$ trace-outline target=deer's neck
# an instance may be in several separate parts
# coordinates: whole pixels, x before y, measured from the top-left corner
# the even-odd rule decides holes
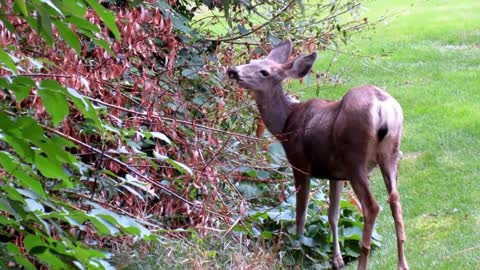
[[[282,133],[285,125],[293,103],[283,92],[281,84],[278,84],[269,91],[263,91],[255,93],[255,99],[262,118],[266,126],[270,132],[278,138]]]

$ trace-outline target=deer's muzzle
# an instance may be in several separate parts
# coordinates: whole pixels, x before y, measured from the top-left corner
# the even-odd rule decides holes
[[[234,70],[236,69],[230,68],[227,71],[227,75],[230,79],[238,81],[240,81],[240,80],[239,76],[238,71]]]

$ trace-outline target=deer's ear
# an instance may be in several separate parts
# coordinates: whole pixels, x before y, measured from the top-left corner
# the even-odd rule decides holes
[[[288,76],[294,78],[301,78],[308,74],[308,73],[311,69],[317,57],[317,53],[315,52],[313,53],[305,56],[301,56],[297,58],[293,61],[287,64],[285,64],[284,69]]]
[[[292,46],[291,41],[287,40],[282,42],[281,42],[273,49],[272,50],[267,57],[267,59],[271,60],[277,63],[282,64],[286,63],[291,52],[292,48]]]

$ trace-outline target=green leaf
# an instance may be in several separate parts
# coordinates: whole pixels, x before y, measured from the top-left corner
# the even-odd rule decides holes
[[[57,81],[51,80],[45,80],[40,83],[39,91],[38,92],[42,99],[44,105],[46,109],[52,117],[52,121],[55,125],[61,122],[69,112],[67,99],[64,94],[64,89]]]
[[[1,151],[0,154],[0,164],[9,174],[13,176],[20,181],[21,184],[24,188],[35,192],[43,198],[47,197],[43,187],[40,182],[32,177],[26,173],[27,171],[16,159],[7,152]]]
[[[32,162],[33,160],[33,154],[34,152],[27,142],[22,138],[18,138],[15,133],[13,136],[12,136],[8,134],[4,134],[3,140],[9,144],[21,158],[28,162]],[[0,120],[0,125],[4,122]]]
[[[115,15],[110,11],[105,8],[101,5],[99,4],[97,0],[86,0],[87,3],[94,9],[97,14],[114,35],[115,36],[117,40],[121,40],[121,36],[119,31],[115,23]]]
[[[26,205],[26,206],[25,210],[28,211],[32,212],[39,211],[42,213],[46,212],[45,211],[45,209],[43,205],[39,203],[35,200],[29,199],[25,199]]]
[[[81,46],[78,38],[76,34],[66,25],[65,25],[63,21],[57,20],[53,21],[64,41],[77,52],[79,56],[81,52]]]
[[[85,14],[87,10],[87,7],[84,1],[80,0],[76,0],[74,1],[62,1],[63,6],[62,10],[66,13],[75,16],[80,17],[84,17]]]
[[[8,53],[7,53],[2,49],[0,47],[0,64],[11,71],[14,75],[16,75],[18,71],[15,63]]]
[[[85,19],[72,16],[73,17],[69,17],[65,18],[65,22],[67,22],[71,23],[78,29],[82,29],[87,31],[90,33],[96,33],[100,31],[100,28],[96,25],[93,24],[86,20]]]
[[[0,14],[0,19],[3,23],[3,24],[11,33],[16,34],[16,30],[15,28],[5,16],[4,14]]]
[[[28,12],[26,5],[25,0],[15,0],[15,4],[19,9],[23,15],[23,16],[27,17],[29,15]]]
[[[225,0],[223,1],[224,9],[224,15],[227,22],[230,28],[232,28],[232,23],[230,15],[230,4],[231,0]]]
[[[184,33],[190,33],[192,30],[193,29],[188,26],[187,27],[186,21],[183,17],[176,13],[173,13],[171,17],[173,26],[174,24],[175,29],[179,30]]]
[[[45,243],[41,238],[36,235],[32,234],[27,234],[24,238],[23,240],[24,246],[29,253],[33,248],[40,247],[45,247],[46,249]],[[37,250],[38,252],[38,249]]]
[[[39,14],[37,21],[37,30],[42,36],[49,45],[53,47],[54,45],[54,40],[52,28],[52,24],[49,12],[41,5],[34,5]]]
[[[9,201],[3,198],[0,198],[0,210],[4,211],[4,212],[9,214],[10,215],[14,216],[16,220],[20,220],[21,218],[19,214],[15,210],[12,206]]]
[[[92,203],[89,204],[95,207],[91,212],[91,215],[97,216],[98,219],[103,219],[112,224],[116,224],[120,225],[121,229],[131,234],[137,235],[143,238],[144,237],[150,235],[150,231],[143,226],[135,220],[129,217],[120,215],[104,208],[99,205]]]
[[[173,160],[166,156],[159,154],[158,152],[154,150],[153,153],[155,157],[156,158],[162,161],[164,161],[168,163],[176,169],[182,173],[187,173],[191,175],[193,175],[193,172],[191,168],[184,164],[180,162]]]
[[[169,144],[172,144],[171,140],[164,134],[159,132],[150,132],[148,133],[152,136],[151,137],[159,139],[164,141]]]
[[[315,245],[315,240],[312,238],[307,237],[303,236],[301,236],[299,240],[300,242],[301,243],[306,246],[310,247],[314,247]]]
[[[276,166],[280,166],[286,162],[286,155],[282,145],[281,144],[281,143],[276,142],[269,145],[269,154],[272,160],[272,165]]]
[[[46,4],[56,11],[57,12],[63,17],[64,16],[62,12],[49,0],[39,0],[42,2]]]
[[[243,182],[238,183],[236,187],[237,187],[238,191],[247,199],[257,198],[264,192],[259,186],[254,183],[249,182],[245,181],[241,181]]]
[[[25,199],[17,189],[11,186],[10,186],[5,185],[0,187],[6,194],[9,200],[16,201],[17,201],[23,204],[25,203]]]
[[[49,178],[62,179],[64,180],[68,187],[73,187],[73,184],[69,181],[67,180],[68,178],[64,170],[62,165],[57,163],[56,161],[51,158],[47,158],[40,154],[35,155],[35,164],[37,168],[42,174],[44,176]]]
[[[155,197],[157,197],[157,195],[153,190],[149,188],[145,182],[140,181],[136,178],[129,174],[126,174],[125,179],[127,183],[144,191]]]
[[[344,228],[343,233],[343,237],[346,239],[352,240],[356,240],[360,241],[362,238],[362,228],[355,226],[353,227],[348,227]]]
[[[96,113],[96,111],[91,102],[82,95],[72,88],[67,88],[67,92],[70,98],[78,109],[82,113],[84,117],[89,119],[93,121],[99,130],[101,130],[101,123]]]
[[[91,216],[90,220],[99,231],[100,234],[109,235],[117,235],[120,231],[111,223],[101,217],[95,215],[91,215]]]
[[[7,243],[7,250],[10,254],[10,255],[14,257],[16,263],[21,265],[26,269],[31,270],[35,270],[36,268],[29,260],[25,258],[17,245],[11,243]]]
[[[260,238],[261,237],[264,239],[272,239],[273,237],[273,233],[270,231],[264,231],[260,234]]]
[[[35,82],[31,79],[27,77],[23,76],[17,76],[13,79],[13,83],[9,85],[9,89],[11,89],[15,94],[16,99],[18,103],[22,102],[22,100],[28,96],[31,90],[35,85]]]

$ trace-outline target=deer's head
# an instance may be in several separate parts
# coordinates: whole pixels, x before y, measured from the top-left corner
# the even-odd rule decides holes
[[[268,91],[288,77],[295,78],[302,78],[309,72],[317,56],[316,52],[305,56],[300,56],[292,61],[288,61],[292,48],[292,43],[288,40],[280,43],[269,53],[269,55],[262,59],[253,60],[248,64],[232,67],[227,70],[227,76],[231,79],[236,81],[240,86],[250,90],[259,91]]]

